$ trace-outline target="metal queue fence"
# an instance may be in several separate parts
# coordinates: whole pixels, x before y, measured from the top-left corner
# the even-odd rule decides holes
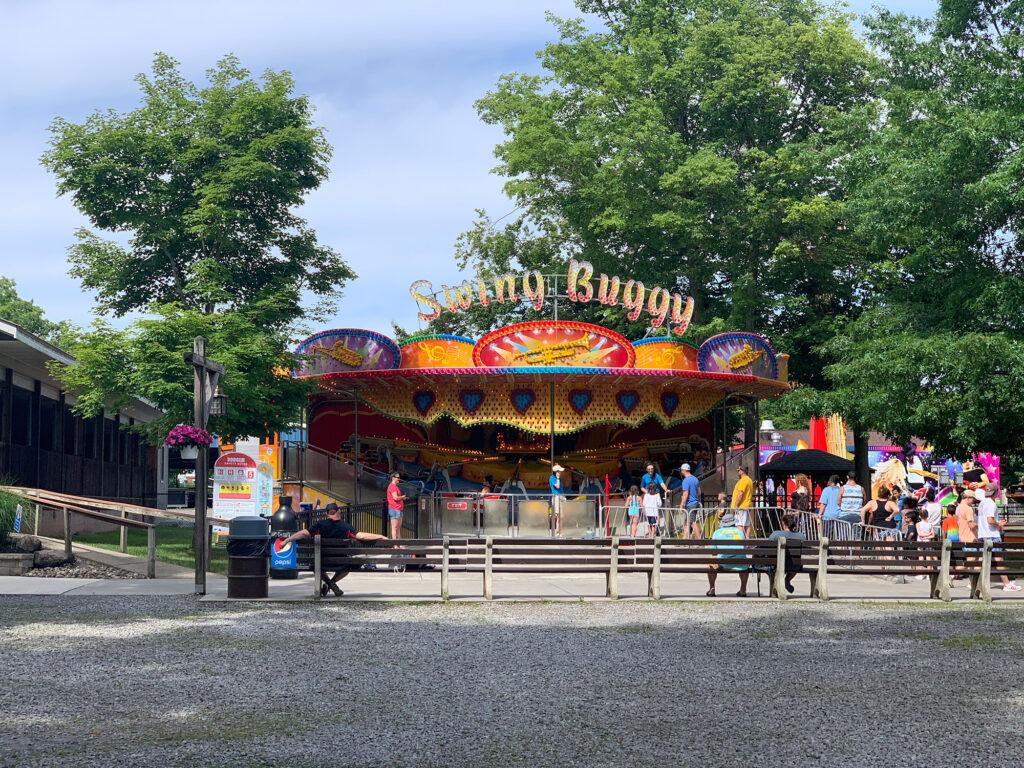
[[[501,493],[440,493],[429,496],[431,536],[457,535],[542,537],[555,535],[556,523],[550,495],[530,495]],[[561,535],[570,539],[596,535],[603,530],[604,497],[596,494],[566,495],[561,502]]]

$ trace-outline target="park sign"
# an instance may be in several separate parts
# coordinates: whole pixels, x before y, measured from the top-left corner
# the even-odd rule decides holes
[[[683,334],[690,323],[693,311],[693,299],[657,286],[648,289],[643,282],[632,279],[624,281],[618,276],[599,275],[595,290],[593,265],[589,262],[570,259],[566,280],[568,300],[577,303],[596,301],[606,306],[621,306],[627,310],[627,318],[635,322],[646,309],[652,327],[661,327],[668,319],[671,332],[677,335]],[[410,297],[430,311],[418,311],[418,319],[423,322],[429,322],[439,317],[444,310],[454,313],[469,309],[475,301],[482,307],[488,306],[492,300],[500,304],[525,300],[538,312],[543,306],[546,295],[544,275],[538,270],[530,270],[518,276],[510,273],[494,276],[490,283],[483,278],[462,281],[461,285],[442,285],[443,305],[435,298],[432,283],[427,280],[415,280],[410,287]]]

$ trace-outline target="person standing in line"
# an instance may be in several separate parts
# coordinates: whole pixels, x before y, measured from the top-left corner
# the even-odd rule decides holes
[[[974,543],[977,539],[977,525],[973,505],[977,498],[975,491],[968,491],[964,493],[956,509],[956,517],[958,525],[958,540],[962,543]]]
[[[920,458],[917,454],[917,444],[912,442],[906,448],[904,454],[904,465],[906,472],[908,489],[912,495],[923,488],[924,484],[924,469],[923,464]]]
[[[624,459],[620,458],[617,461],[617,472],[615,480],[612,483],[612,490],[616,490],[623,493],[627,493],[633,484],[633,479]]]
[[[942,511],[941,505],[935,499],[936,494],[934,487],[929,486],[925,493],[925,502],[924,507],[925,517],[928,524],[932,526],[933,532],[932,540],[937,540],[941,535]]]
[[[679,510],[685,514],[684,529],[688,538],[700,538],[700,532],[697,520],[700,503],[700,487],[698,479],[692,473],[690,464],[684,463],[681,467],[681,473],[683,477],[682,486],[682,494]]]
[[[896,518],[899,513],[896,503],[891,500],[891,490],[883,485],[877,490],[878,499],[869,501],[861,507],[859,513],[861,526],[869,526],[888,530],[881,534],[882,538],[895,538]],[[887,531],[893,531],[892,535]]]
[[[840,507],[838,501],[840,479],[838,475],[833,474],[828,478],[826,487],[822,491],[819,498],[818,507],[818,514],[825,519],[837,519],[840,512]]]
[[[642,504],[648,525],[648,536],[653,537],[658,535],[660,509],[662,506],[662,500],[656,484],[652,482],[645,489],[645,493],[642,500]]]
[[[799,521],[797,516],[790,513],[782,515],[781,521],[782,529],[774,531],[769,535],[769,540],[773,541],[782,538],[792,541],[805,541],[807,537],[803,532],[799,531]],[[788,593],[794,593],[792,582],[796,574],[802,570],[794,555],[787,549],[785,556],[785,588]]]
[[[856,475],[854,471],[850,471],[847,478],[847,482],[839,488],[837,500],[840,508],[840,520],[856,523],[860,520],[860,511],[866,501],[864,490],[856,481]]]
[[[562,515],[564,499],[564,488],[562,479],[562,475],[564,468],[559,464],[555,463],[552,467],[552,473],[549,479],[549,485],[551,496],[551,503],[552,513],[554,520],[556,537],[561,536],[561,531]]]
[[[641,479],[640,486],[646,491],[650,484],[654,484],[667,494],[668,489],[661,475],[655,471],[654,463],[648,463],[646,467],[646,473]]]
[[[1005,521],[1000,520],[994,498],[998,493],[998,487],[993,483],[989,483],[984,490],[978,489],[980,493],[979,500],[977,532],[980,540],[996,543],[1002,541],[1002,531],[1005,526]],[[1005,574],[999,574],[1003,585],[1003,591],[1018,591],[1022,588],[1013,582]],[[993,557],[993,565],[1002,565],[1002,557]]]
[[[750,521],[749,509],[752,505],[753,497],[753,483],[744,467],[740,466],[736,469],[739,477],[734,487],[731,506],[734,510],[735,522],[736,527],[742,531],[744,538],[749,537]]]
[[[790,505],[794,510],[801,511],[808,511],[812,509],[812,495],[809,478],[804,473],[799,473],[794,476],[794,490],[790,500]]]
[[[390,526],[390,538],[394,540],[401,540],[401,530],[404,506],[404,501],[408,497],[400,492],[399,482],[400,476],[397,471],[392,473],[386,495]]]
[[[640,518],[641,502],[640,491],[636,485],[631,485],[629,489],[629,495],[627,501],[627,513],[630,526],[630,536],[636,538]]]

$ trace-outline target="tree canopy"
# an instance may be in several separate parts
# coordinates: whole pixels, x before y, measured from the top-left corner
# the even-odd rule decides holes
[[[631,2],[579,2],[580,9],[600,16],[605,29],[590,31],[580,20],[554,20],[561,39],[539,51],[544,76],[508,74],[476,105],[484,121],[503,127],[507,139],[495,149],[507,193],[519,208],[518,216],[499,228],[484,215],[459,239],[458,259],[487,276],[516,266],[563,274],[569,256],[589,260],[598,272],[621,274],[691,296],[695,303],[693,332],[698,338],[726,327],[765,331],[794,355],[793,374],[802,380],[821,381],[820,344],[835,332],[836,319],[855,312],[858,272],[848,267],[860,252],[851,232],[841,226],[830,122],[834,113],[850,111],[870,99],[869,54],[849,28],[850,18],[809,0],[635,0]],[[499,312],[442,315],[434,327],[445,330],[485,330],[490,323],[514,320],[523,307],[505,307]],[[644,333],[640,323],[630,326],[621,313],[601,306],[570,306],[565,315],[602,322],[634,338]]]
[[[57,333],[60,325],[47,320],[41,307],[29,300],[21,298],[16,289],[16,284],[12,279],[0,276],[0,318],[10,321],[38,336],[48,339]]]
[[[158,53],[151,74],[136,77],[143,97],[139,107],[124,114],[100,110],[78,124],[59,118],[52,124],[50,148],[41,161],[57,178],[59,194],[69,195],[95,228],[80,230],[69,252],[71,274],[96,295],[100,315],[147,314],[122,332],[99,320],[71,349],[81,364],[57,373],[79,394],[78,409],[87,414],[127,395],[146,396],[168,414],[151,429],[155,432],[189,418],[192,370],[180,358],[198,332],[208,335],[207,355],[235,366],[225,374],[223,386],[231,404],[228,415],[212,426],[229,436],[259,435],[285,427],[294,418],[304,385],[274,372],[289,365],[285,351],[298,322],[308,316],[319,317],[332,308],[342,284],[355,276],[336,252],[323,245],[295,209],[326,179],[331,148],[314,122],[308,98],[293,93],[294,85],[288,73],[268,71],[256,81],[235,57],[227,56],[208,72],[204,88],[183,79],[175,59]],[[115,235],[103,239],[96,230]]]
[[[868,21],[868,32],[884,63],[879,92],[886,108],[868,121],[864,139],[844,161],[851,223],[884,259],[884,268],[875,273],[866,312],[829,345],[835,361],[828,369],[833,399],[852,417],[902,440],[914,435],[925,437],[940,451],[960,456],[981,450],[1020,455],[1024,420],[1024,315],[1019,311],[1024,294],[1024,262],[1021,131],[1024,126],[1024,17],[1014,3],[944,0],[931,21],[882,12]]]

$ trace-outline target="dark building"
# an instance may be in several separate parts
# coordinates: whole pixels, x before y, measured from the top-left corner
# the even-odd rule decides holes
[[[124,428],[137,422],[146,423],[161,415],[157,408],[137,400],[127,412],[117,415],[106,412],[85,420],[72,413],[75,398],[63,391],[47,370],[47,363],[54,361],[73,366],[75,358],[10,322],[0,319],[0,483],[151,506],[157,502],[157,449],[146,445],[139,436]]]

